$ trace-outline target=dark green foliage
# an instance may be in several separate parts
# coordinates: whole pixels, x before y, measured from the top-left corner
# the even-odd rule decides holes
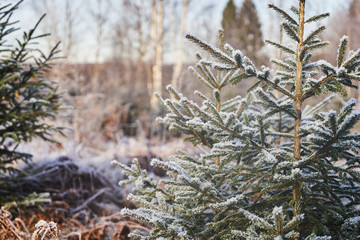
[[[57,91],[57,85],[46,80],[45,75],[51,66],[50,62],[55,56],[57,52],[57,46],[54,47],[48,55],[46,55],[33,47],[35,40],[45,35],[35,35],[35,31],[41,19],[36,23],[35,27],[28,32],[24,32],[22,38],[16,40],[16,44],[12,46],[7,41],[10,34],[17,30],[14,26],[15,23],[11,22],[11,13],[16,10],[20,2],[13,6],[9,5],[1,7],[0,18],[0,48],[2,53],[1,57],[0,74],[0,145],[0,175],[9,172],[16,170],[12,165],[19,160],[28,161],[31,157],[30,155],[16,151],[18,143],[31,141],[33,137],[40,137],[49,141],[51,132],[61,130],[43,121],[49,117],[55,118],[54,114],[58,111],[60,104],[59,102],[60,96]]]
[[[17,39],[14,43],[7,41],[17,29],[16,22],[12,22],[11,15],[17,8],[21,1],[14,5],[10,5],[1,6],[0,11],[0,76],[0,174],[0,187],[6,187],[8,178],[3,177],[17,170],[15,164],[19,161],[29,162],[31,155],[16,150],[20,143],[31,141],[35,137],[39,137],[45,140],[51,141],[51,132],[61,132],[61,128],[56,127],[46,122],[46,118],[54,118],[60,106],[60,96],[57,89],[57,84],[49,81],[45,78],[46,73],[51,67],[51,62],[57,53],[57,44],[47,56],[34,46],[38,39],[47,35],[36,35],[36,30],[42,18],[41,18],[29,32],[24,32],[21,39]],[[3,197],[0,202],[4,202]]]

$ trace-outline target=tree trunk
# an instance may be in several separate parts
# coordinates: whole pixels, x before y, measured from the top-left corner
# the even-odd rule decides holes
[[[301,125],[302,103],[302,62],[300,58],[301,50],[303,46],[304,22],[305,0],[299,0],[299,7],[300,11],[299,16],[299,31],[298,29],[299,40],[297,48],[297,61],[296,65],[297,65],[295,89],[295,105],[296,115],[294,133],[294,157],[298,162],[301,158],[301,137],[299,131]],[[293,186],[293,202],[294,200],[293,208],[293,212],[294,216],[299,216],[301,209],[301,190],[300,186],[299,181],[296,181]]]
[[[154,58],[153,73],[152,91],[150,96],[151,98],[151,106],[154,111],[159,111],[159,105],[157,100],[153,93],[153,92],[157,92],[161,95],[162,87],[162,69],[161,71],[162,65],[162,50],[163,28],[163,0],[158,0],[160,1],[153,0],[152,5],[152,39],[154,46]]]
[[[180,27],[180,40],[178,46],[178,55],[177,60],[174,66],[174,70],[171,83],[173,87],[177,88],[178,80],[180,76],[182,68],[183,61],[184,43],[184,35],[186,23],[186,18],[188,9],[189,1],[190,0],[184,0],[183,7],[182,17]]]

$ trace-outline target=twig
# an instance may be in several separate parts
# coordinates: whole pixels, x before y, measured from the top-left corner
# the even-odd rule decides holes
[[[110,189],[109,188],[106,188],[102,189],[95,194],[91,197],[89,198],[78,207],[73,210],[73,213],[75,213],[81,210],[86,207],[89,203],[96,199],[96,198],[102,194],[106,191]]]
[[[16,223],[14,222],[18,222],[23,228],[29,236],[31,235],[26,226],[25,227],[25,223],[19,218],[17,218],[12,222]]]

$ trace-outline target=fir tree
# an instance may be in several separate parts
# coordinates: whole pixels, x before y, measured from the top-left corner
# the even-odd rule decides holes
[[[258,69],[248,57],[228,44],[223,45],[221,30],[219,34],[219,47],[214,47],[191,35],[187,38],[209,53],[214,60],[204,59],[198,54],[199,62],[191,70],[212,92],[212,99],[197,90],[194,94],[202,100],[202,104],[198,104],[179,93],[171,86],[167,87],[173,99],[161,99],[169,114],[159,120],[169,125],[171,130],[188,134],[188,140],[201,147],[203,153],[195,156],[182,152],[166,161],[152,160],[152,165],[168,170],[168,178],[157,181],[140,168],[137,159],[130,168],[114,160],[113,165],[119,166],[129,178],[120,184],[134,183],[134,191],[128,198],[139,205],[138,209],[123,209],[121,213],[152,226],[151,233],[133,232],[132,236],[139,239],[316,239],[358,239],[360,235],[359,205],[360,201],[360,158],[357,154],[360,143],[360,133],[350,131],[360,118],[360,110],[355,109],[356,100],[352,99],[339,111],[320,112],[321,108],[330,101],[331,96],[315,106],[305,106],[305,101],[316,95],[324,95],[330,92],[346,95],[346,87],[354,87],[354,82],[360,79],[360,49],[345,56],[348,41],[346,36],[341,39],[335,66],[323,60],[311,61],[312,52],[329,44],[319,39],[319,34],[326,28],[322,25],[305,36],[303,31],[308,24],[326,18],[328,14],[318,15],[305,19],[305,0],[299,0],[299,7],[292,7],[289,13],[273,5],[268,5],[284,18],[284,31],[297,44],[295,48],[270,41],[265,41],[287,53],[287,60],[271,59],[281,69],[274,72],[265,67]],[[222,99],[222,89],[256,77],[257,81],[249,90],[247,96]],[[281,93],[280,100],[274,96],[277,91]]]
[[[54,59],[57,52],[57,45],[46,55],[34,46],[39,38],[45,37],[47,35],[36,35],[36,29],[43,17],[41,18],[29,32],[24,32],[21,39],[16,39],[15,45],[11,45],[7,40],[12,38],[12,34],[17,30],[16,23],[12,21],[11,17],[14,12],[22,1],[20,1],[16,4],[0,5],[0,50],[1,54],[0,61],[0,156],[0,203],[3,203],[10,199],[14,200],[9,196],[16,193],[16,191],[9,189],[11,182],[5,175],[13,173],[17,170],[14,164],[19,161],[29,162],[31,159],[31,155],[16,150],[20,143],[31,141],[35,137],[39,137],[45,140],[51,141],[51,132],[61,132],[61,128],[56,127],[51,124],[44,121],[47,118],[53,118],[60,106],[60,95],[57,89],[57,84],[49,81],[45,78],[45,74],[51,68],[51,60]],[[29,200],[36,203],[36,197],[32,195]]]

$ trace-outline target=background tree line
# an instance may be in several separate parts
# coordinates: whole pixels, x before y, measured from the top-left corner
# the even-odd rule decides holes
[[[171,83],[181,91],[192,92],[194,88],[199,87],[184,70],[193,60],[193,47],[184,41],[185,32],[201,29],[197,35],[211,43],[217,42],[214,38],[217,27],[223,27],[225,35],[223,39],[235,48],[238,48],[252,58],[257,66],[271,64],[264,61],[264,56],[274,55],[279,56],[280,52],[274,52],[263,44],[265,37],[272,35],[280,39],[281,30],[274,27],[278,19],[270,14],[267,18],[269,23],[263,23],[265,11],[256,8],[255,1],[250,0],[240,1],[229,0],[224,5],[224,10],[218,10],[215,1],[206,1],[206,3],[197,5],[194,1],[188,0],[110,1],[92,0],[90,5],[81,0],[75,1],[40,0],[32,2],[34,14],[48,13],[43,26],[43,32],[53,32],[47,43],[48,47],[61,38],[61,48],[66,58],[53,70],[58,81],[62,81],[67,93],[65,100],[75,109],[62,115],[75,131],[73,133],[78,144],[91,144],[90,139],[101,136],[101,140],[115,141],[121,135],[138,135],[139,123],[147,136],[155,134],[159,130],[154,130],[151,109],[160,111],[159,105],[152,93],[157,92],[164,93],[165,86]],[[348,1],[351,6],[348,10],[333,14],[333,18],[345,19],[344,15],[351,20],[344,31],[348,32],[351,48],[357,48],[356,31],[349,26],[356,26],[358,0]],[[334,35],[334,40],[343,33],[335,27],[328,26],[330,35]],[[213,16],[220,12],[219,22],[214,25]],[[230,89],[228,95],[238,91],[242,91],[243,87],[237,89]],[[89,58],[84,53],[94,51],[93,57]],[[321,53],[326,60],[331,51]],[[283,1],[274,1],[280,4],[287,4]],[[85,47],[87,51],[78,51]],[[358,92],[353,90],[353,95]],[[336,48],[336,44],[330,46]]]

